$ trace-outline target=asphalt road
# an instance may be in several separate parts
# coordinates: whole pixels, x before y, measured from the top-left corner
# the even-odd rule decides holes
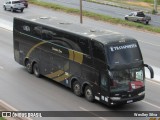
[[[91,103],[87,101],[82,97],[78,97],[73,94],[71,90],[46,78],[43,77],[39,79],[28,73],[27,72],[24,68],[14,61],[13,54],[13,44],[12,39],[13,35],[11,31],[6,30],[0,28],[1,37],[0,38],[0,57],[0,99],[5,101],[14,107],[19,110],[30,111],[87,111],[108,111],[112,110],[117,111],[117,110],[124,111],[160,111],[160,103],[159,99],[160,99],[159,93],[160,89],[160,84],[153,82],[149,80],[146,81],[146,96],[144,100],[136,103],[130,104],[116,108],[109,108],[106,106],[97,102],[93,103]],[[99,119],[108,120],[107,118],[101,117],[98,117],[94,118],[85,118],[88,120],[95,120]],[[61,120],[66,119],[70,120],[72,118],[68,118],[64,117],[66,118],[54,118],[55,119]],[[110,119],[112,120],[116,120],[118,118],[113,118],[109,118]],[[129,118],[119,118],[118,119],[124,120]],[[81,118],[76,118],[79,119],[83,119]]]
[[[86,101],[83,97],[81,98],[76,96],[68,89],[52,81],[45,78],[41,78],[39,79],[30,74],[27,73],[25,69],[14,61],[13,54],[13,49],[12,32],[4,29],[0,29],[0,98],[19,110],[23,110],[54,111],[62,110],[65,111],[77,111],[75,110],[86,111],[84,110],[90,111],[94,110],[99,111],[108,110],[108,111],[112,110],[139,111],[160,111],[160,103],[159,99],[160,99],[159,93],[160,89],[160,84],[147,80],[146,83],[146,96],[144,100],[133,104],[129,104],[118,108],[109,108],[97,102],[95,103],[90,103]],[[160,66],[159,64],[160,58],[159,54],[160,48],[159,34],[154,34],[146,32],[135,30],[136,29],[125,28],[121,26],[113,25],[98,21],[96,21],[85,18],[84,20],[84,24],[90,26],[95,26],[100,29],[107,29],[125,34],[134,37],[139,41],[142,52],[145,62],[155,67],[159,70]],[[32,15],[47,16],[45,15],[57,17],[61,19],[69,20],[73,22],[79,23],[79,17],[66,14],[65,13],[57,12],[39,7],[30,5],[29,8],[25,9],[23,13],[13,13],[6,11],[0,10],[0,17],[6,25],[11,24],[14,16],[22,17]],[[92,120],[103,119],[111,119],[116,120],[117,118],[103,118],[100,117],[96,118],[86,118],[87,120],[92,119]],[[65,119],[71,120],[75,118],[53,118],[58,120]],[[128,118],[118,118],[123,120]],[[77,119],[85,119],[83,118],[76,118]],[[2,8],[2,4],[0,7]],[[140,118],[143,119],[147,118]]]
[[[97,13],[111,16],[115,18],[119,18],[124,19],[124,16],[130,13],[131,12],[133,12],[133,10],[123,9],[124,8],[115,7],[107,5],[98,4],[85,1],[82,2],[83,6],[83,10],[87,10],[88,11]],[[40,0],[42,1],[54,3],[62,5],[67,7],[79,9],[80,4],[80,0],[68,0],[70,1],[64,0]],[[147,15],[151,16],[152,20],[151,19],[150,25],[157,26],[159,26],[160,28],[160,16],[158,16],[149,14]]]

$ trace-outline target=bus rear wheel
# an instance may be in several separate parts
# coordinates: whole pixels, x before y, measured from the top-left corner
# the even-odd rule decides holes
[[[85,97],[89,102],[93,102],[94,101],[93,92],[90,86],[86,86],[85,89]]]
[[[37,63],[34,63],[33,68],[33,72],[35,76],[39,78],[40,76],[40,72],[39,67]]]
[[[25,66],[28,72],[32,74],[33,72],[31,64],[28,59],[25,63]]]
[[[81,90],[81,86],[79,82],[78,81],[74,81],[73,86],[73,91],[75,95],[80,96],[82,95]]]

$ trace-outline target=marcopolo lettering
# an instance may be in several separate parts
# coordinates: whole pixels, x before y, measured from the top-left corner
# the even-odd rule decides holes
[[[110,47],[110,49],[112,52],[120,50],[127,49],[136,48],[138,46],[135,44],[131,44],[129,45],[117,46],[112,47],[114,46]]]

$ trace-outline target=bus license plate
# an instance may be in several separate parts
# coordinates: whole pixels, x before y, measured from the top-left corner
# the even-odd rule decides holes
[[[132,100],[128,100],[127,103],[132,103],[134,101]]]

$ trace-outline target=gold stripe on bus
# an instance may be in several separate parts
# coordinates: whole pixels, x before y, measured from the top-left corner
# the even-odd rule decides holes
[[[59,82],[63,81],[63,80],[67,79],[72,75],[68,74],[63,74],[63,75],[53,79]]]
[[[42,41],[44,42],[40,42],[32,47],[29,51],[26,56],[28,58],[34,49],[39,46],[47,42],[48,41]]]
[[[46,75],[48,78],[53,78],[63,74],[65,72],[61,70],[59,70],[50,74]]]
[[[74,54],[73,56],[73,50],[69,50],[71,49],[67,50],[69,51],[69,59],[72,60],[73,60],[74,56],[73,58]]]
[[[83,60],[83,54],[79,52],[75,51],[74,52],[74,61],[79,63],[82,64]]]

